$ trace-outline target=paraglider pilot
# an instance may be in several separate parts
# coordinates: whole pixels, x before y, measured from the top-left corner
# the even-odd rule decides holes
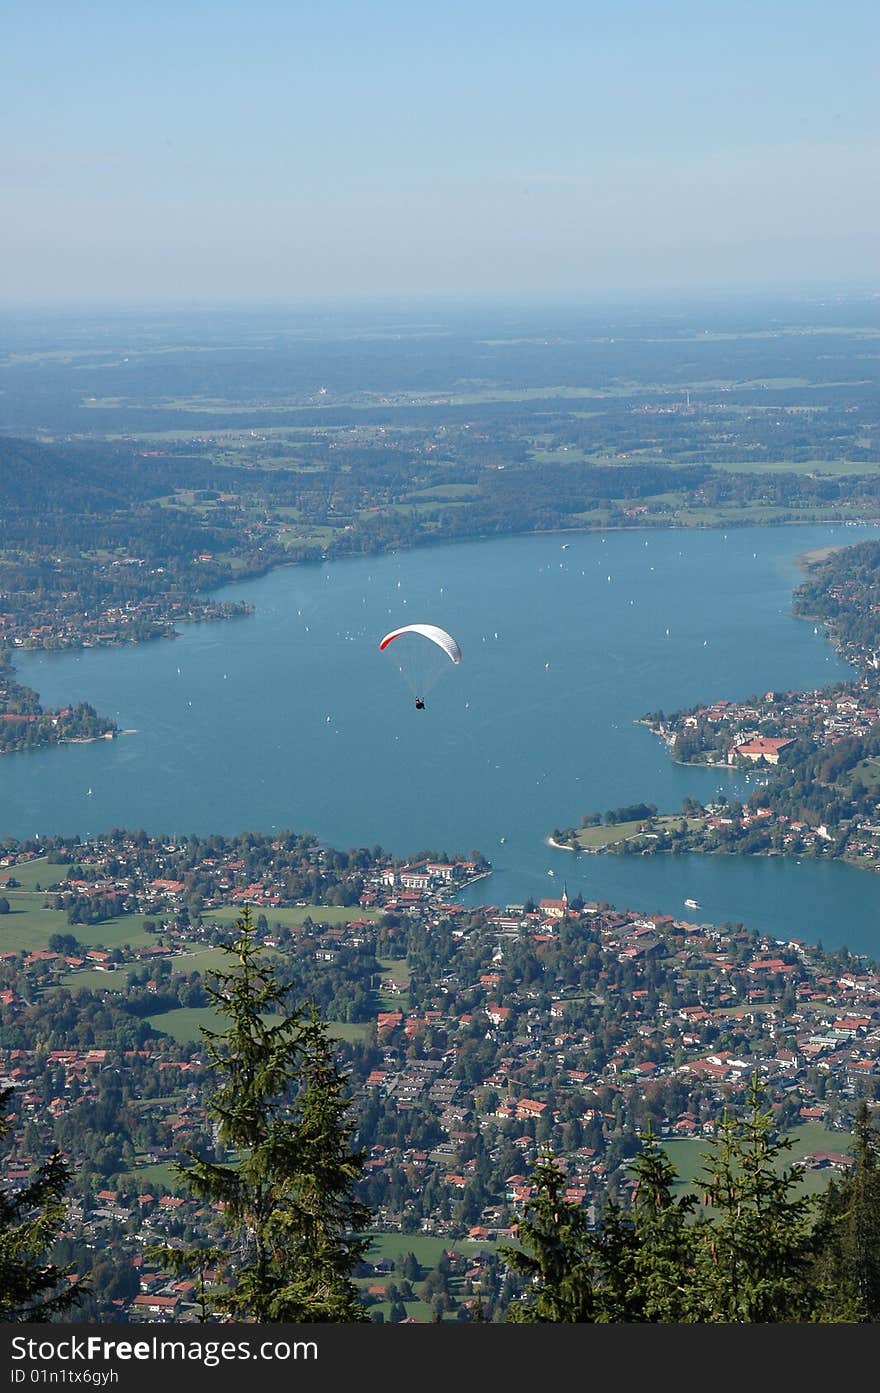
[[[412,624],[393,630],[383,637],[379,645],[380,651],[384,651],[391,643],[404,635],[416,634],[428,639],[442,650],[454,665],[460,664],[462,655],[458,642],[452,635],[434,625],[422,624]],[[415,695],[415,706],[417,710],[424,710],[426,705],[421,695]],[[406,670],[401,663],[401,672]],[[410,690],[417,690],[414,686]]]

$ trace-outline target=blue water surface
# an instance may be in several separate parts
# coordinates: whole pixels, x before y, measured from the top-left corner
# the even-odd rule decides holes
[[[46,706],[88,700],[127,732],[117,739],[7,756],[0,761],[0,835],[94,834],[118,826],[163,833],[297,829],[341,848],[380,845],[397,855],[483,851],[495,873],[472,888],[470,902],[504,903],[561,892],[678,914],[686,897],[697,898],[704,919],[740,921],[777,934],[872,953],[880,947],[880,877],[838,864],[723,857],[579,857],[547,847],[551,830],[580,822],[581,814],[644,800],[674,812],[685,797],[748,792],[743,776],[677,766],[638,718],[646,712],[777,689],[814,687],[852,675],[813,625],[791,616],[791,597],[802,552],[876,535],[871,527],[822,526],[552,534],[457,544],[377,557],[286,568],[223,590],[222,596],[253,601],[253,617],[181,628],[180,636],[135,647],[18,656],[18,679],[38,690]],[[378,640],[392,627],[421,620],[454,632],[465,655],[460,667],[447,666],[419,712],[390,649],[380,654]]]

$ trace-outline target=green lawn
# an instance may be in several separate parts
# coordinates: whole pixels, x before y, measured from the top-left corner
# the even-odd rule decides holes
[[[456,1240],[428,1235],[391,1232],[373,1232],[368,1235],[372,1243],[365,1256],[367,1262],[391,1261],[396,1264],[405,1254],[413,1252],[422,1269],[421,1277],[412,1282],[413,1289],[417,1292],[422,1281],[437,1264],[444,1252],[455,1251],[466,1257],[482,1250],[496,1248],[496,1244],[492,1242],[475,1243],[469,1240]],[[414,1300],[405,1302],[407,1317],[421,1323],[430,1323],[434,1319],[432,1309],[427,1303]],[[400,1281],[402,1274],[396,1270],[391,1273],[372,1276],[357,1281],[362,1290],[372,1286],[385,1286]],[[377,1302],[369,1307],[370,1311],[382,1312],[387,1322],[391,1302]],[[454,1279],[450,1285],[454,1295],[460,1296],[461,1281]],[[447,1321],[455,1321],[458,1317],[454,1311],[443,1317]]]
[[[841,1154],[852,1153],[853,1139],[849,1133],[827,1129],[822,1122],[808,1122],[800,1125],[786,1134],[792,1145],[791,1149],[783,1152],[780,1158],[780,1169],[786,1168],[819,1150]],[[663,1139],[661,1144],[679,1177],[678,1192],[682,1194],[694,1194],[701,1198],[702,1190],[695,1180],[705,1165],[703,1154],[711,1151],[711,1137]],[[840,1173],[827,1169],[806,1172],[799,1187],[799,1193],[815,1194],[823,1192],[834,1175]]]
[[[0,951],[30,951],[48,947],[50,937],[57,933],[70,933],[86,948],[99,946],[109,949],[127,944],[134,946],[145,946],[157,940],[144,930],[145,916],[136,914],[122,916],[93,925],[69,925],[65,911],[44,908],[46,896],[43,892],[22,889],[6,891],[5,896],[10,904],[10,914],[0,916]]]
[[[181,1007],[153,1014],[147,1017],[150,1024],[157,1030],[172,1037],[179,1043],[197,1043],[203,1041],[200,1025],[212,1030],[223,1031],[227,1022],[226,1018],[212,1006],[199,1007]],[[330,1036],[348,1041],[365,1039],[371,1023],[354,1023],[327,1021],[327,1029]],[[278,1024],[283,1017],[277,1014],[266,1017],[269,1024]]]
[[[19,882],[23,890],[35,890],[38,885],[44,890],[49,884],[60,883],[68,869],[65,865],[51,864],[50,865],[45,856],[10,867],[0,867],[0,877],[9,875]]]
[[[383,990],[377,993],[377,1009],[383,1011],[391,1011],[403,1009],[407,1000],[406,993],[410,978],[409,968],[406,959],[378,959],[383,972],[383,977],[388,978],[402,987],[403,991],[399,993]]]
[[[422,1301],[408,1301],[404,1303],[407,1317],[418,1323],[433,1323],[434,1319],[431,1307]],[[374,1311],[382,1313],[387,1324],[391,1308],[391,1302],[375,1302],[368,1307],[371,1316]],[[456,1318],[454,1313],[444,1317],[444,1321]],[[362,1285],[371,1285],[375,1283],[370,1283]]]
[[[384,976],[405,987],[409,983],[410,973],[407,958],[377,958]]]
[[[126,1179],[139,1184],[145,1184],[158,1187],[163,1186],[169,1190],[183,1194],[188,1193],[181,1179],[174,1169],[172,1162],[147,1164],[137,1168],[120,1177],[123,1183]]]
[[[373,1262],[388,1260],[395,1262],[402,1256],[412,1251],[425,1273],[434,1268],[444,1252],[453,1250],[467,1256],[483,1250],[493,1249],[497,1244],[486,1241],[456,1240],[431,1235],[381,1231],[372,1232],[368,1233],[371,1243],[366,1255],[366,1261]],[[388,1280],[394,1280],[393,1274]]]
[[[55,933],[71,932],[65,912],[32,908],[26,902],[34,898],[26,892],[9,891],[4,893],[10,904],[10,914],[0,915],[0,952],[21,952],[47,948],[49,939]],[[43,897],[39,894],[40,903]]]
[[[82,990],[123,992],[125,988],[131,970],[141,970],[144,965],[142,961],[123,963],[113,972],[104,972],[92,969],[82,969],[69,972],[60,979],[60,985],[74,991]],[[184,952],[172,958],[172,972],[188,974],[195,971],[204,977],[209,977],[213,973],[228,967],[228,959],[222,949],[196,944],[186,944]]]
[[[351,1043],[364,1041],[375,1022],[358,1022],[354,1023],[329,1020],[325,1022],[328,1033],[331,1037]]]
[[[203,1007],[181,1007],[162,1012],[155,1013],[146,1018],[155,1029],[174,1038],[179,1043],[193,1043],[202,1041],[200,1026],[222,1032],[228,1023],[227,1018],[211,1005]],[[265,1017],[268,1024],[278,1024],[282,1018],[276,1014]]]
[[[859,762],[836,782],[844,794],[850,793],[853,784],[857,779],[867,788],[875,792],[880,786],[880,758],[870,757]]]
[[[82,944],[87,947],[100,946],[109,949],[126,945],[141,947],[153,945],[157,942],[157,936],[146,931],[143,926],[148,916],[136,914],[128,914],[94,925],[70,925],[67,931],[73,933]]]
[[[125,992],[130,965],[126,964],[111,971],[102,971],[94,969],[85,969],[68,972],[59,979],[58,987],[67,989],[73,992],[90,991],[96,993],[109,992],[120,993]]]
[[[577,830],[577,841],[579,846],[585,849],[594,849],[603,848],[622,841],[641,832],[648,825],[645,819],[585,828]],[[686,818],[678,814],[660,814],[653,819],[654,830],[658,832],[677,829],[683,821],[690,831],[702,826],[704,820],[699,818]]]
[[[175,955],[172,960],[172,971],[187,974],[197,972],[204,977],[217,972],[229,970],[230,964],[230,957],[221,947],[212,947],[201,944],[184,944],[184,952]]]

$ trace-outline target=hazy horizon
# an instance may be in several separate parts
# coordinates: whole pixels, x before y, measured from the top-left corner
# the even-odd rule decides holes
[[[410,7],[395,0],[329,0],[321,9],[260,0],[245,8],[228,0],[159,0],[146,11],[97,0],[85,7],[14,0],[5,13],[4,149],[0,157],[0,247],[8,273],[0,293],[1,307],[294,304],[380,300],[548,300],[689,295],[870,293],[877,282],[879,142],[875,63],[880,15],[868,0],[846,0],[838,7],[784,0],[772,7],[746,0],[733,11],[687,0],[661,7],[639,0],[614,7],[585,0]]]
[[[43,322],[85,315],[100,321],[152,315],[180,319],[216,316],[267,318],[282,316],[338,316],[427,315],[504,315],[525,317],[543,315],[584,316],[605,324],[614,313],[632,316],[632,323],[666,315],[677,321],[702,312],[774,312],[797,308],[876,309],[880,304],[880,285],[822,283],[785,288],[750,284],[725,289],[710,286],[698,292],[691,285],[651,291],[636,288],[608,289],[593,294],[568,292],[525,294],[521,292],[427,292],[294,296],[271,298],[242,295],[239,299],[216,296],[201,299],[151,298],[108,300],[92,299],[0,301],[0,318],[10,321],[39,317]]]

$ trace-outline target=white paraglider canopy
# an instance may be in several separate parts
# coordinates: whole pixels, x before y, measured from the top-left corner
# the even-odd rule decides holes
[[[416,623],[408,625],[391,631],[381,641],[379,645],[380,650],[384,650],[392,641],[405,634],[418,634],[432,641],[444,650],[452,662],[457,664],[461,662],[462,656],[460,647],[457,641],[453,636],[443,629],[433,625]]]
[[[393,652],[399,668],[415,698],[417,706],[423,706],[425,695],[449,667],[450,662],[454,665],[460,664],[462,659],[461,649],[457,641],[449,632],[435,625],[416,623],[397,628],[385,635],[380,642],[379,649],[383,651],[393,644]]]

